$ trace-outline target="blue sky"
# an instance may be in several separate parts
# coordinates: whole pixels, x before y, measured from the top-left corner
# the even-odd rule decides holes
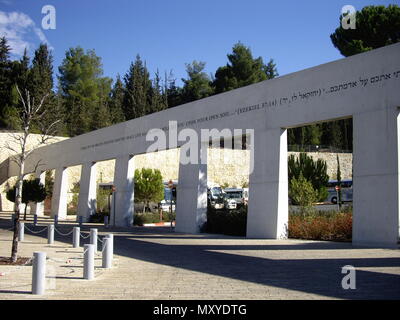
[[[344,5],[352,5],[358,10],[367,5],[387,5],[398,1],[367,1],[361,0],[331,1],[320,1],[214,0],[193,1],[189,0],[148,0],[144,1],[126,0],[0,0],[0,37],[6,33],[13,38],[12,42],[15,58],[27,45],[31,55],[41,41],[47,41],[53,49],[54,63],[54,70],[57,71],[67,49],[78,45],[86,49],[95,49],[97,55],[101,57],[105,75],[114,78],[118,74],[124,75],[138,53],[145,60],[150,71],[154,73],[158,68],[162,74],[172,69],[177,79],[185,77],[185,64],[194,60],[206,62],[206,72],[214,74],[217,68],[227,63],[227,55],[235,43],[240,41],[251,48],[254,56],[261,56],[267,62],[271,57],[275,60],[280,75],[286,74],[341,58],[340,53],[332,45],[329,36],[339,24],[339,16]],[[41,29],[42,13],[42,6],[51,4],[56,8],[56,30]]]

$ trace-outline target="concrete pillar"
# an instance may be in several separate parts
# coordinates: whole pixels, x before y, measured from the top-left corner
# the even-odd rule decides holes
[[[181,147],[180,152],[179,174],[177,190],[176,217],[176,225],[175,230],[179,232],[194,233],[198,233],[201,227],[207,220],[207,154],[208,142],[203,144],[199,143],[198,152],[198,159],[197,163],[191,163],[185,164],[184,158],[188,158],[187,150],[186,150]]]
[[[287,237],[288,212],[288,181],[287,158],[287,131],[278,127],[277,129],[261,130],[255,130],[254,137],[252,143],[254,162],[254,168],[249,177],[249,200],[247,224],[247,237],[252,238],[260,238],[281,239]]]
[[[399,154],[400,120],[398,108],[394,107],[376,111],[353,115],[353,212],[353,244],[372,246],[396,247],[399,239]]]
[[[34,203],[31,204],[31,213],[39,217],[44,216],[44,202],[41,202],[36,204]],[[37,179],[39,179],[41,184],[45,185],[45,176],[46,172],[39,171],[35,173]]]
[[[78,205],[78,216],[82,216],[83,222],[88,222],[91,215],[95,214],[96,210],[96,189],[97,185],[96,176],[96,163],[90,162],[92,163],[85,163],[82,165],[81,172],[80,185]]]
[[[115,164],[114,181],[115,189],[112,208],[112,214],[110,224],[121,227],[127,227],[132,225],[134,212],[134,160],[133,156],[128,155],[116,158]]]
[[[55,170],[55,178],[54,182],[51,209],[51,216],[53,219],[56,214],[60,220],[66,219],[67,213],[67,203],[68,181],[67,169],[62,167]]]

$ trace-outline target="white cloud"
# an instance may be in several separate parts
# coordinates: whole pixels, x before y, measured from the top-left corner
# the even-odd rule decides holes
[[[27,15],[21,12],[8,12],[0,11],[0,37],[4,36],[8,39],[8,44],[11,48],[11,54],[18,56],[22,56],[25,48],[29,51],[33,45],[32,41],[35,40],[31,38],[36,37],[42,42],[47,44],[51,50],[53,49],[49,43],[46,37],[40,28],[36,27],[35,22]]]

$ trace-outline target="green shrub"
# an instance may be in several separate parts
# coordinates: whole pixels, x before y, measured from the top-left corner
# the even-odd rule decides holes
[[[327,173],[327,162],[320,159],[314,161],[312,157],[307,155],[306,153],[300,153],[297,159],[293,154],[289,156],[288,161],[288,171],[289,183],[290,185],[292,178],[299,179],[301,174],[307,181],[310,181],[313,187],[317,194],[317,201],[323,201],[327,198],[328,194],[326,187],[329,177]]]
[[[312,207],[313,203],[317,201],[318,193],[314,189],[310,181],[307,181],[303,176],[301,172],[298,178],[293,177],[290,182],[289,191],[289,195],[293,202],[293,203],[297,204],[301,206],[301,211],[304,212],[308,209]]]
[[[235,210],[216,210],[213,208],[209,207],[207,211],[207,221],[201,229],[202,232],[223,234],[227,235],[242,236],[246,236],[247,216],[247,206],[243,206],[239,209]]]
[[[109,213],[107,212],[96,212],[96,213],[90,216],[89,221],[93,223],[102,223],[104,222],[104,218],[105,216],[109,216]]]
[[[134,218],[134,225],[140,226],[146,223],[168,222],[176,220],[175,219],[175,213],[170,214],[169,212],[162,212],[162,221],[160,221],[160,215],[158,212],[154,213],[150,212],[145,212],[147,213],[135,213]]]

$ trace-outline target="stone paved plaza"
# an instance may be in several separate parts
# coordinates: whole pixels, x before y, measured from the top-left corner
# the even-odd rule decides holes
[[[56,272],[56,283],[55,288],[48,289],[44,296],[30,295],[32,266],[0,266],[0,300],[9,299],[212,299],[393,299],[400,299],[400,249],[356,248],[349,243],[340,243],[292,240],[260,240],[202,234],[194,235],[173,232],[168,228],[155,228],[105,229],[102,225],[97,225],[100,237],[109,232],[114,232],[114,265],[112,269],[101,269],[101,254],[96,256],[96,278],[92,281],[83,280],[83,249],[72,249],[72,235],[64,237],[56,234],[54,245],[47,245],[46,231],[39,235],[25,234],[25,241],[19,244],[19,255],[29,257],[36,251],[46,251],[49,258],[47,265]],[[0,256],[9,256],[11,248],[11,222],[8,214],[2,213],[0,217]],[[350,264],[356,268],[356,290],[344,290],[341,286],[343,275],[340,268]],[[67,233],[77,224],[64,222],[59,225],[60,232]],[[88,236],[88,230],[96,225],[86,224],[80,230]],[[45,226],[51,220],[41,219],[40,225]],[[89,241],[81,239],[81,245]],[[27,223],[28,227],[32,229],[32,223]],[[38,226],[35,230],[44,229]]]

